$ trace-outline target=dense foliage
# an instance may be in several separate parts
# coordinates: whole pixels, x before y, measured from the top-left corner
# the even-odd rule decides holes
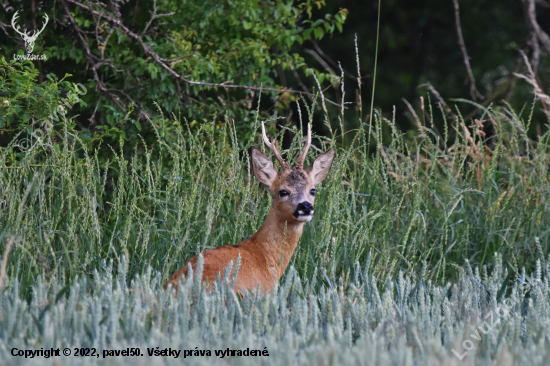
[[[83,84],[89,92],[81,98],[85,101],[72,111],[79,128],[101,133],[112,145],[124,140],[129,154],[144,139],[151,145],[156,143],[151,125],[162,122],[161,114],[186,122],[192,129],[214,119],[219,125],[228,122],[235,125],[239,138],[250,138],[259,91],[264,87],[262,115],[276,115],[287,109],[290,102],[296,99],[297,94],[288,92],[284,72],[292,70],[310,78],[312,72],[300,54],[289,51],[294,44],[323,37],[341,29],[348,13],[345,9],[318,17],[313,16],[312,11],[321,9],[325,2],[309,0],[298,3],[279,1],[179,1],[169,0],[124,2],[120,1],[94,2],[60,1],[56,7],[54,0],[41,0],[31,7],[19,2],[3,3],[5,11],[0,14],[0,20],[8,24],[15,12],[19,12],[16,26],[30,29],[44,21],[43,15],[49,15],[50,20],[36,42],[33,53],[47,55],[47,61],[36,61],[37,68],[31,76],[41,82],[52,74],[62,78],[68,71],[72,76],[70,81]],[[2,44],[3,54],[10,58],[18,52],[21,56],[23,43],[13,29],[3,28],[13,42]],[[8,119],[4,127],[21,128],[39,122],[44,116],[38,113],[19,119],[15,127]],[[4,89],[1,97],[14,98],[15,89]],[[321,83],[325,80],[325,72],[316,72]],[[171,126],[163,126],[168,133]]]

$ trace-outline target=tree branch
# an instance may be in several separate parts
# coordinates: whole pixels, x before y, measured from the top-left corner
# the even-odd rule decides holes
[[[164,14],[157,14],[157,11],[156,0],[154,0],[152,17],[146,25],[144,29],[141,33],[140,35],[143,36],[147,31],[150,26],[154,20],[159,18],[164,17],[170,16],[175,14],[175,12],[172,12]]]
[[[335,62],[328,56],[322,51],[317,42],[313,39],[311,40],[310,40],[314,47],[316,51],[320,56],[334,67],[339,67],[337,63]],[[344,69],[344,73],[350,78],[353,80],[357,80],[359,82],[358,78],[354,75]]]
[[[313,56],[327,71],[334,75],[336,75],[336,74],[332,68],[313,50],[309,49],[306,49],[303,51]]]
[[[125,106],[117,95],[113,93],[110,89],[106,88],[104,84],[99,77],[97,70],[98,66],[95,62],[94,57],[90,50],[81,30],[76,23],[65,2],[66,1],[61,1],[62,5],[65,11],[66,15],[75,31],[77,36],[82,44],[88,63],[91,67],[96,85],[100,92],[109,96],[121,111],[126,111]],[[147,112],[143,111],[136,102],[126,95],[130,100],[130,101],[142,116],[148,116]],[[97,104],[96,109],[90,119],[91,125],[95,124],[95,113],[97,110]],[[103,62],[100,62],[99,65],[100,67]]]
[[[534,90],[533,93],[535,94],[536,98],[540,100],[543,106],[544,112],[545,113],[549,123],[550,123],[550,96],[544,93],[544,92],[538,83],[534,71],[531,66],[527,57],[523,51],[520,51],[520,53],[523,58],[527,68],[527,75],[522,74],[518,73],[514,73],[515,77],[523,79],[532,86]]]
[[[130,38],[139,43],[144,52],[171,75],[175,78],[192,85],[197,85],[211,87],[233,88],[263,91],[267,91],[293,93],[303,94],[313,96],[313,94],[286,88],[280,89],[275,88],[255,87],[243,85],[238,85],[222,83],[214,83],[195,81],[190,80],[180,75],[163,62],[159,55],[157,54],[147,45],[145,43],[141,37],[124,26],[120,20],[114,19],[74,0],[62,0],[62,2],[65,7],[67,3],[72,4],[86,10],[94,15],[104,19],[111,24],[117,27]],[[326,101],[339,107],[341,106],[337,103],[325,98]],[[73,24],[76,25],[73,19]]]
[[[549,56],[550,54],[550,36],[545,32],[541,28],[536,19],[536,7],[535,0],[522,0],[524,7],[525,15],[528,26],[531,31],[535,33],[539,41]]]
[[[484,97],[477,89],[475,79],[470,65],[469,58],[465,44],[462,32],[460,21],[460,17],[458,0],[453,0],[454,6],[455,20],[455,24],[457,32],[458,38],[458,42],[462,53],[465,66],[466,67],[470,84],[470,92],[471,96],[474,101],[478,99],[483,99]]]

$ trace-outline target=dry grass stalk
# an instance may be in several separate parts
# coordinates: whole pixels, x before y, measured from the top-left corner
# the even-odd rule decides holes
[[[528,71],[527,75],[518,73],[514,73],[513,75],[524,80],[528,83],[534,88],[533,92],[538,100],[540,100],[543,105],[544,112],[550,124],[550,97],[542,89],[537,82],[536,75],[526,55],[523,51],[520,51],[526,65]]]
[[[11,237],[6,246],[3,257],[2,262],[2,266],[0,270],[0,291],[3,287],[3,285],[6,274],[7,262],[9,254],[14,243],[14,237]]]

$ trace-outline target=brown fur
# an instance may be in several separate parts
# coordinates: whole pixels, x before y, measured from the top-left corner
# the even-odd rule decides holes
[[[327,176],[335,152],[331,149],[317,159],[311,167],[305,170],[286,170],[281,173],[275,171],[270,160],[258,150],[252,152],[254,165],[254,173],[261,182],[267,185],[272,196],[273,200],[265,222],[259,230],[249,238],[237,245],[225,246],[205,251],[203,255],[204,261],[202,280],[208,282],[210,289],[219,274],[221,279],[225,269],[231,260],[235,265],[237,257],[241,255],[241,264],[235,284],[235,291],[242,294],[247,290],[252,290],[260,284],[262,292],[270,291],[278,280],[282,277],[295,250],[303,230],[306,221],[300,221],[293,215],[298,204],[306,200],[313,205],[314,197],[308,193],[317,184]],[[165,289],[170,285],[177,289],[180,277],[185,275],[187,268],[187,263],[166,282]],[[198,254],[188,261],[195,273],[198,258]],[[286,197],[279,197],[278,192],[282,189],[287,190],[290,194]]]

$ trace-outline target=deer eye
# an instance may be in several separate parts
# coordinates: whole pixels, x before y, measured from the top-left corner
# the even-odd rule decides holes
[[[280,190],[279,193],[279,195],[281,198],[289,195],[289,192],[285,190]]]
[[[315,189],[311,189],[310,192],[311,195],[314,196],[315,196],[316,190]]]

